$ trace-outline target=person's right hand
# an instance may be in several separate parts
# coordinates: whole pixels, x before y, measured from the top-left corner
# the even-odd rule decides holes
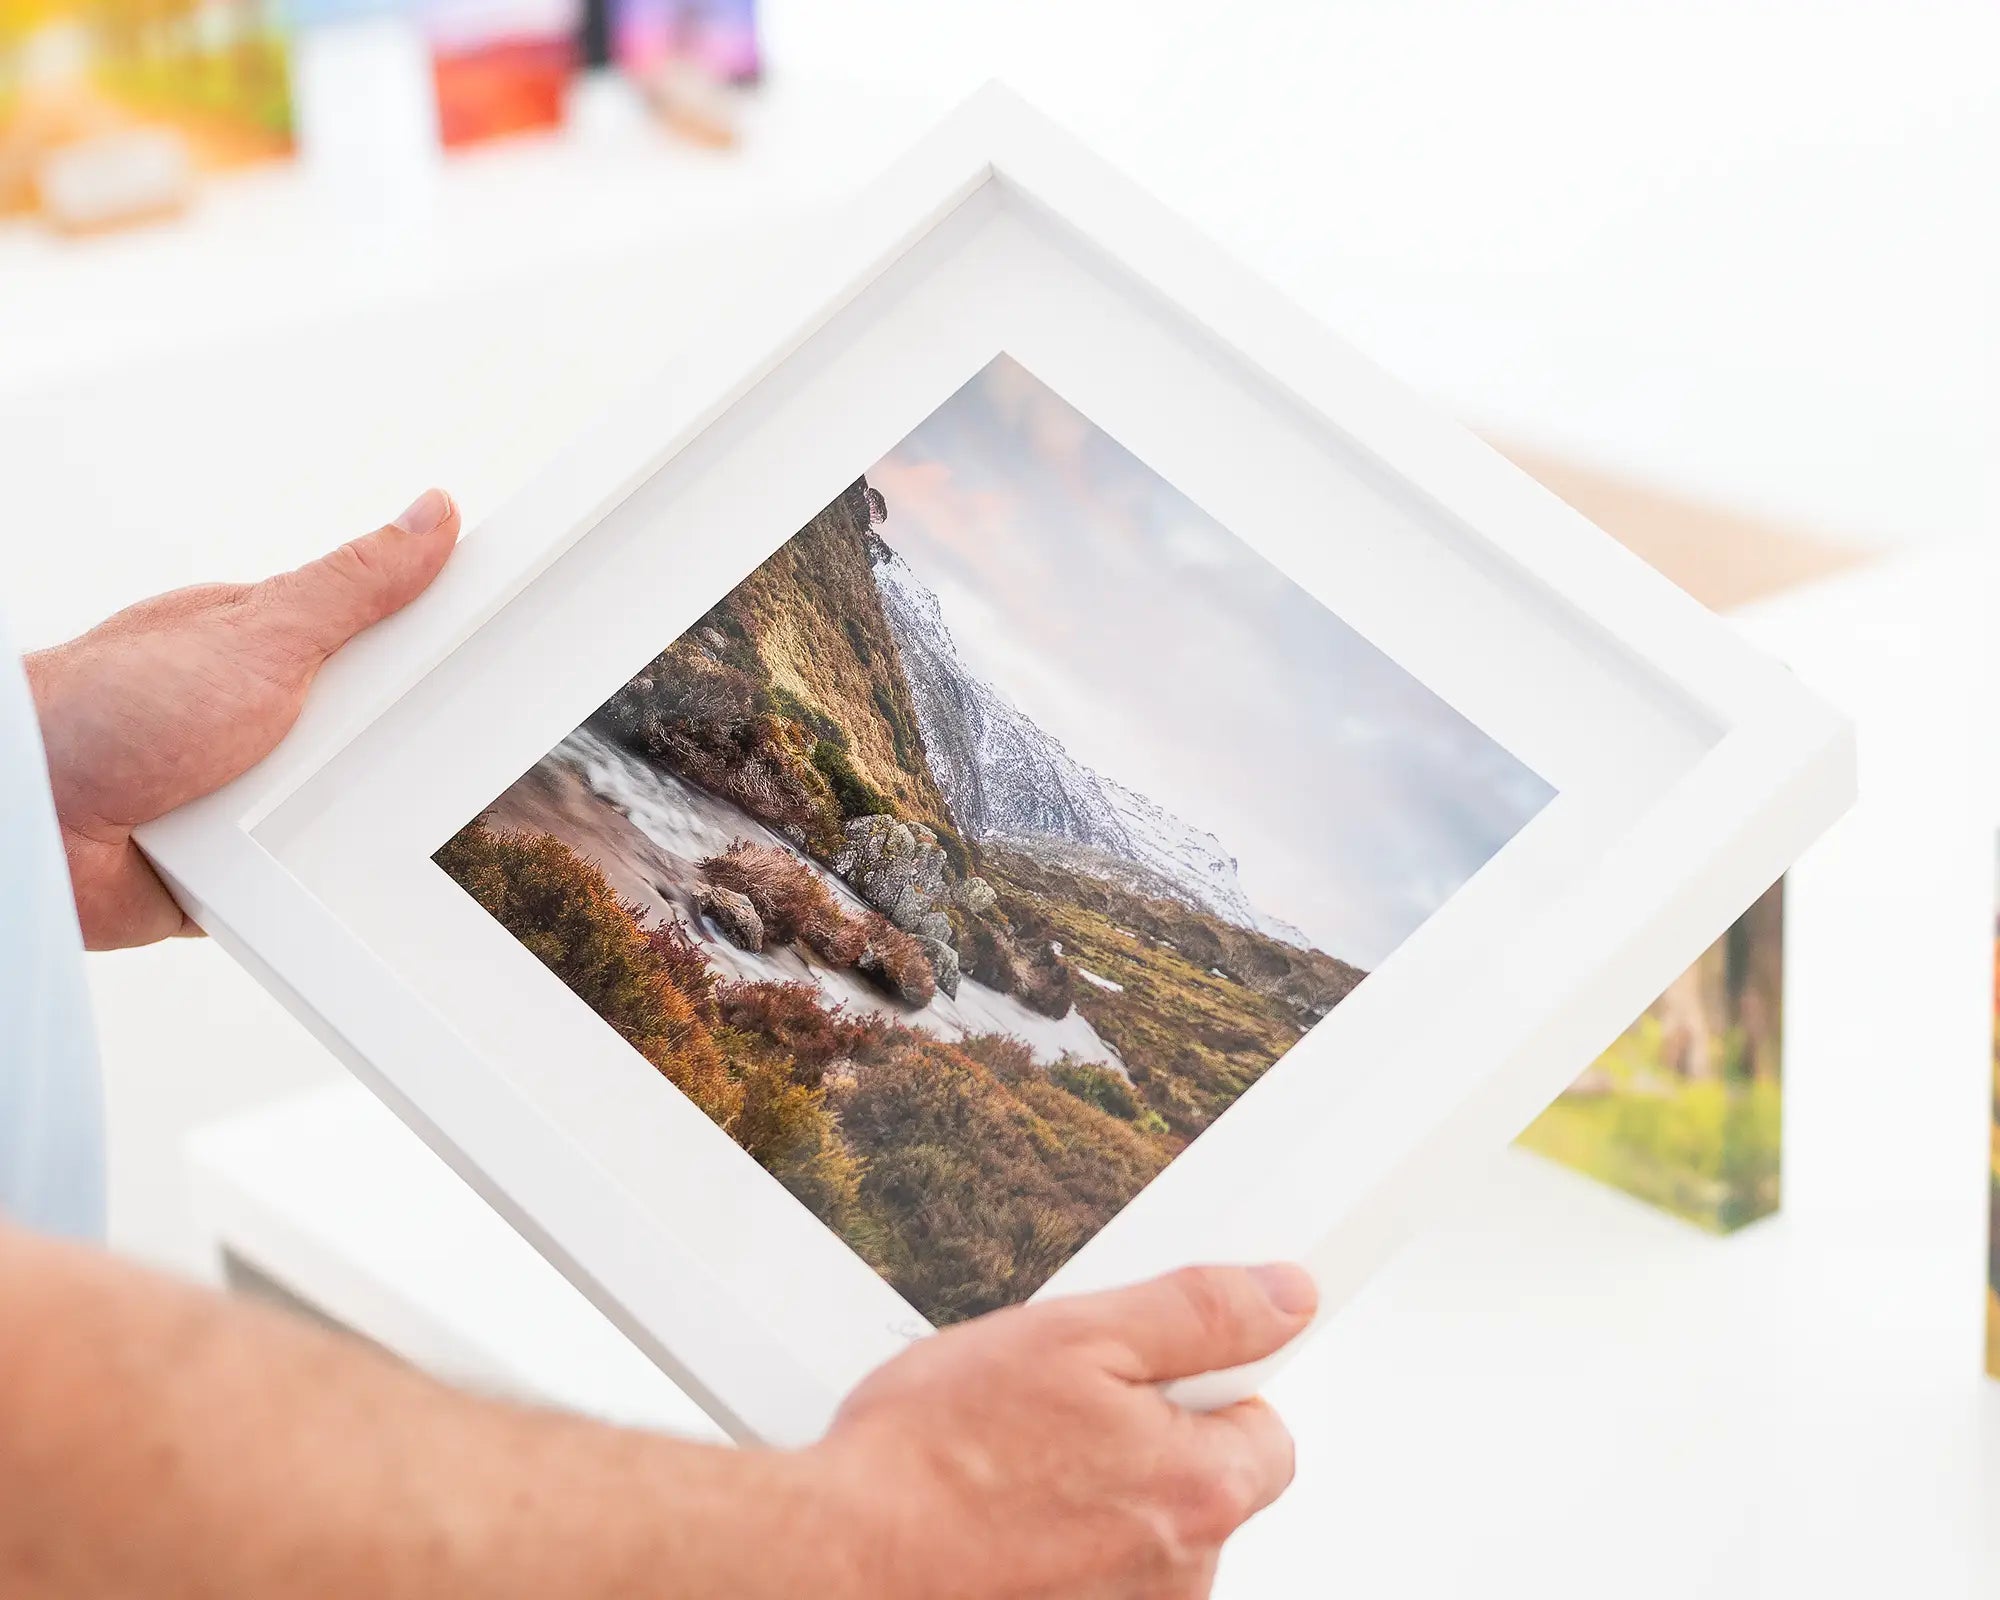
[[[883,1366],[849,1397],[826,1438],[808,1452],[869,1535],[850,1544],[862,1566],[855,1591],[899,1600],[951,1596],[958,1600],[1196,1600],[1209,1594],[1220,1546],[1243,1522],[1276,1499],[1293,1477],[1293,1446],[1284,1425],[1260,1399],[1197,1415],[1165,1399],[1160,1383],[1259,1360],[1285,1345],[1309,1324],[1317,1304],[1314,1286],[1301,1267],[1194,1268],[1127,1289],[1024,1306],[946,1330]]]

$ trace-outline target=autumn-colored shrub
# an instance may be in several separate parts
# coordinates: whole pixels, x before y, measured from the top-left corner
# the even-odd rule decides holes
[[[725,1124],[740,1111],[742,1097],[698,1005],[673,979],[674,959],[662,956],[642,928],[638,910],[621,902],[599,869],[556,839],[541,834],[492,832],[476,821],[462,829],[435,854],[435,862],[568,987],[713,1119]]]
[[[741,628],[730,622],[736,633],[729,659],[718,659],[695,630],[670,647],[599,707],[594,720],[621,741],[715,793],[734,801],[761,821],[824,853],[839,848],[841,813],[830,786],[810,759],[816,735],[799,721],[774,709],[771,692],[733,659],[740,648]],[[794,696],[786,709],[804,710]]]
[[[841,1101],[840,1127],[849,1145],[865,1162],[859,1199],[883,1224],[887,1276],[901,1292],[936,1322],[954,1321],[1018,1301],[1030,1294],[1155,1175],[1176,1146],[1150,1138],[1030,1074],[1016,1085],[1004,1083],[967,1051],[904,1028],[902,1039],[883,1053]]]
[[[1036,1069],[1033,1050],[1025,1041],[1012,1034],[987,1034],[971,1036],[958,1041],[958,1048],[986,1067],[1005,1083],[1016,1082]]]
[[[694,1004],[701,1015],[712,1020],[716,975],[700,947],[676,916],[645,931],[648,945],[675,987]]]
[[[843,1141],[825,1106],[819,1086],[801,1082],[790,1057],[775,1048],[739,1045],[734,1064],[743,1092],[742,1106],[727,1128],[733,1139],[828,1226],[860,1238],[873,1233],[859,1212],[859,1184],[864,1165]]]
[[[700,951],[676,923],[642,931],[637,909],[620,903],[598,870],[553,837],[495,832],[473,823],[456,835],[433,858],[450,876],[782,1184],[865,1253],[880,1226],[859,1211],[860,1160],[842,1141],[815,1083],[801,1082],[790,1053],[777,1042],[737,1028],[717,1027],[716,983]],[[836,1029],[854,1037],[872,1032],[867,1026],[840,1018]],[[760,985],[749,988],[811,991],[808,986]]]
[[[1017,984],[1018,976],[1011,943],[1000,928],[986,918],[970,916],[955,908],[951,913],[962,973],[998,992],[1012,994]]]
[[[860,960],[868,945],[868,931],[839,907],[822,876],[807,861],[787,850],[738,839],[726,851],[701,862],[702,872],[712,884],[744,894],[758,911],[768,940],[779,943],[804,942],[832,966],[846,969]]]
[[[817,989],[808,983],[730,982],[718,987],[717,1000],[720,1017],[730,1026],[760,1035],[793,1057],[801,1081],[817,1083],[820,1070],[838,1058],[869,1060],[905,1031],[879,1012],[854,1013],[839,1005],[829,1007]]]
[[[1039,1014],[1058,1019],[1068,1014],[1074,1004],[1075,984],[1071,968],[1049,947],[1043,947],[1034,959],[1019,970],[1014,993],[1021,1003]]]

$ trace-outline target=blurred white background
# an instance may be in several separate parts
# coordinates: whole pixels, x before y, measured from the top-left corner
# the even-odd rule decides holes
[[[741,149],[721,154],[666,142],[650,129],[525,137],[476,149],[373,205],[289,165],[215,180],[184,218],[91,240],[0,223],[0,600],[24,645],[60,639],[136,596],[207,577],[260,575],[385,520],[430,481],[451,487],[475,523],[598,409],[671,357],[677,340],[761,255],[789,249],[966,90],[1000,76],[1209,230],[1389,369],[1490,434],[1832,537],[1883,548],[1991,534],[2000,515],[2000,156],[2000,6],[1969,0],[766,0],[769,80],[746,108]],[[305,1033],[213,950],[185,945],[93,960],[110,1097],[114,1239],[123,1249],[197,1273],[213,1268],[185,1196],[181,1140],[191,1126],[334,1074]],[[1717,1591],[1698,1541],[1677,1554],[1676,1592]],[[1699,1478],[1721,1438],[1689,1425],[1679,1466]],[[1725,1541],[1741,1560],[1775,1559],[1747,1524]],[[1978,1286],[1966,1261],[1967,1328]],[[1632,1374],[1599,1372],[1606,1396]]]
[[[1875,541],[1917,538],[1995,522],[2000,256],[1993,188],[2000,140],[2000,7],[1954,0],[1301,0],[1232,4],[1093,0],[774,1],[768,13],[774,52],[907,92],[1005,77],[1326,316],[1343,335],[1462,415],[1716,498]]]
[[[1992,529],[2000,508],[2000,233],[1993,196],[2000,139],[2000,7],[1943,0],[1736,0],[1729,4],[1555,0],[952,0],[769,0],[763,19],[770,81],[749,100],[741,149],[719,154],[669,142],[651,128],[509,139],[449,158],[430,183],[371,208],[294,163],[216,179],[184,218],[99,238],[63,239],[21,223],[0,226],[0,516],[6,604],[23,644],[62,638],[138,595],[216,575],[256,576],[380,522],[429,481],[448,483],[476,521],[602,406],[656,368],[746,264],[792,243],[979,81],[1002,76],[1219,237],[1390,369],[1489,433],[1838,538],[1884,547]],[[267,1000],[203,953],[177,949],[98,961],[114,1105],[114,1226],[121,1244],[166,1261],[200,1264],[173,1172],[190,1122],[327,1071],[326,1062]]]

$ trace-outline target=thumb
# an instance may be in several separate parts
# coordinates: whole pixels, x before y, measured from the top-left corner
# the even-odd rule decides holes
[[[297,569],[268,580],[258,588],[275,624],[295,635],[316,657],[315,666],[360,632],[406,606],[433,581],[453,549],[461,524],[458,510],[448,493],[431,487],[391,523]]]
[[[1281,1263],[1249,1268],[1220,1266],[1186,1268],[1156,1279],[1070,1301],[1068,1313],[1124,1353],[1123,1375],[1136,1382],[1162,1382],[1248,1364],[1275,1353],[1309,1325],[1319,1303],[1314,1282],[1302,1266]]]

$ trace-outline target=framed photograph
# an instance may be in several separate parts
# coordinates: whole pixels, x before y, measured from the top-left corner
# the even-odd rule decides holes
[[[932,1328],[1031,1297],[1108,1286],[1198,1260],[1306,1259],[1332,1312],[1450,1186],[1521,1129],[1845,807],[1854,782],[1848,729],[1784,671],[1484,445],[1439,417],[1004,90],[987,89],[711,328],[656,386],[577,441],[523,496],[472,533],[434,590],[331,662],[293,736],[238,784],[145,830],[142,842],[190,911],[733,1434],[783,1444],[814,1438],[857,1378]],[[1181,1386],[1191,1406],[1250,1393],[1263,1374],[1250,1368]]]

